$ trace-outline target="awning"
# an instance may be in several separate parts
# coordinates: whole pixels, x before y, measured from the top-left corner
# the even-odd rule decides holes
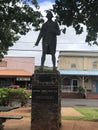
[[[63,75],[76,75],[89,76],[98,76],[98,70],[59,70],[60,74]]]
[[[32,76],[32,73],[28,72],[24,70],[0,70],[0,76]]]

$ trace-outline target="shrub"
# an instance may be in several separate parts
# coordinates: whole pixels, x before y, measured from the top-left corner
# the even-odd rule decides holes
[[[7,105],[8,103],[8,98],[7,100],[8,94],[9,89],[7,88],[0,88],[0,105]]]
[[[83,93],[85,89],[81,86],[79,86],[79,90],[80,94],[82,91]]]
[[[22,88],[17,89],[7,88],[0,88],[0,101],[1,101],[0,105],[7,105],[14,99],[22,103],[20,104],[23,106],[27,101],[29,97],[29,96],[28,92],[24,91],[26,90]]]

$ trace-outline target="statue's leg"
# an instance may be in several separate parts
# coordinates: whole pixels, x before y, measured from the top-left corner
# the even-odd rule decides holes
[[[43,68],[45,60],[46,55],[43,53],[41,59],[41,68],[43,71]]]
[[[52,54],[52,60],[53,66],[53,70],[56,70],[55,63],[56,61],[55,54]]]

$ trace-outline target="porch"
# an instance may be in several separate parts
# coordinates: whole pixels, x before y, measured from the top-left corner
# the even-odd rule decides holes
[[[98,99],[98,93],[87,93],[87,99]]]
[[[61,87],[62,93],[62,97],[65,98],[84,98],[84,97],[88,99],[98,99],[98,71],[92,70],[85,70],[87,71],[83,70],[85,71],[81,70],[60,70],[60,72],[62,79],[61,77],[61,82],[62,86]],[[81,97],[81,93],[85,95],[85,96],[82,95]],[[80,90],[82,89],[83,91]]]
[[[74,99],[85,98],[77,92],[62,92],[61,95],[62,98],[69,98]],[[98,99],[98,93],[87,93],[86,99]]]

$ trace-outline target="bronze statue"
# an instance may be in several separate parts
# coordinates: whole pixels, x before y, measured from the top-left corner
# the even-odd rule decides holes
[[[59,35],[60,35],[60,30],[58,24],[56,22],[52,21],[53,14],[49,11],[48,11],[46,16],[48,20],[43,24],[38,37],[36,42],[35,45],[36,46],[38,45],[42,37],[42,51],[41,66],[42,71],[43,69],[43,68],[45,60],[46,54],[51,54],[52,56],[53,70],[57,69],[56,68],[55,66],[56,62],[55,64],[56,60],[55,56],[56,48],[57,40],[56,36]]]

